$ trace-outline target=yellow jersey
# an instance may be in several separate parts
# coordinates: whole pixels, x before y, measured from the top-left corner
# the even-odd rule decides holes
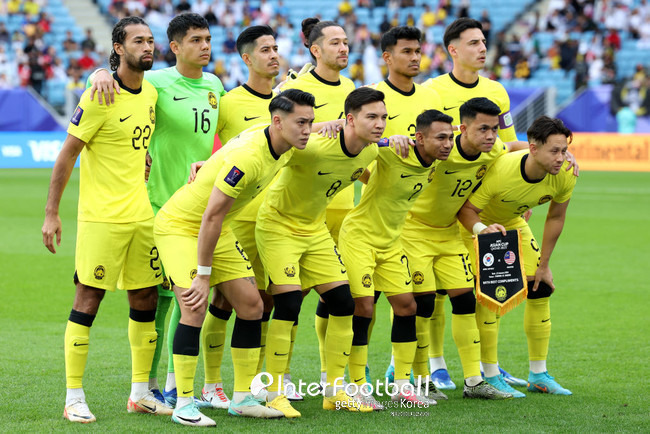
[[[147,193],[144,175],[146,153],[155,127],[155,108],[158,94],[155,88],[147,81],[143,80],[141,88],[135,90],[127,88],[120,82],[123,91],[115,96],[115,103],[108,106],[90,100],[90,90],[85,90],[69,124],[67,132],[87,144],[81,151],[80,162],[80,185],[78,215],[78,221],[121,223],[143,221],[153,217],[153,212]]]
[[[322,228],[326,229],[325,222],[326,208],[335,195],[358,179],[370,162],[377,157],[378,149],[376,144],[370,144],[364,147],[361,152],[355,155],[350,153],[346,147],[344,134],[342,130],[335,139],[312,134],[306,149],[294,153],[290,161],[268,191],[264,202],[259,209],[258,218],[258,225],[271,224],[296,234],[309,235]]]
[[[270,102],[274,95],[273,93],[267,94],[262,94],[250,88],[246,83],[231,90],[221,98],[220,115],[219,113],[217,132],[222,145],[226,145],[227,142],[243,131],[257,124],[262,123],[268,125],[271,121],[271,116],[268,107]]]
[[[547,174],[542,180],[532,180],[527,177],[524,169],[526,160],[529,156],[529,150],[522,150],[499,157],[485,177],[480,188],[469,197],[470,203],[483,211],[478,215],[485,224],[498,223],[508,228],[525,226],[527,222],[520,216],[527,210],[550,201],[562,203],[570,199],[577,180],[572,171],[565,171],[566,167],[569,163],[565,162],[557,175]]]
[[[439,95],[444,104],[441,110],[446,114],[452,117],[454,125],[460,125],[460,118],[459,109],[461,105],[471,98],[480,97],[486,97],[500,107],[501,111],[499,118],[499,137],[505,142],[510,142],[518,140],[517,139],[512,116],[510,112],[510,102],[509,97],[505,89],[499,82],[480,76],[476,82],[471,84],[466,84],[460,81],[451,72],[434,78],[432,78],[423,83],[423,86],[435,90]]]
[[[229,145],[222,148],[210,157],[198,173],[194,182],[187,184],[176,192],[157,214],[156,221],[156,233],[165,234],[178,234],[198,236],[203,215],[214,187],[216,187],[229,197],[236,199],[223,222],[224,229],[236,214],[266,188],[280,168],[284,166],[293,154],[294,148],[281,155],[276,154],[271,145],[268,127],[263,129],[259,128],[251,128],[230,141]]]

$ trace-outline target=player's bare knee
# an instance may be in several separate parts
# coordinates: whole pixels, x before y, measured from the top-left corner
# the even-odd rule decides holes
[[[140,289],[127,291],[128,295],[129,303],[132,308],[138,310],[145,311],[154,309],[155,310],[157,306],[158,294],[156,287],[151,287]]]
[[[450,291],[450,301],[452,305],[452,314],[457,315],[461,315],[474,314],[476,311],[476,299],[474,294],[471,288],[469,291],[454,295]]]
[[[374,310],[374,301],[373,297],[361,297],[353,299],[355,304],[354,315],[362,317],[372,318]]]
[[[343,284],[327,291],[321,294],[321,297],[327,306],[329,314],[335,316],[351,316],[355,311],[355,303],[351,295],[349,284]]]
[[[85,313],[91,315],[96,315],[100,304],[105,294],[105,290],[88,286],[78,282],[76,286],[75,298],[73,304],[73,309],[76,311]]]
[[[410,297],[403,295],[389,297],[389,300],[393,309],[395,315],[404,316],[409,316],[416,315],[417,309],[417,305],[412,295]]]
[[[544,282],[539,282],[537,290],[533,291],[535,281],[528,280],[528,292],[527,299],[538,299],[548,297],[550,297],[553,291],[553,290],[549,285]]]
[[[232,311],[233,308],[226,298],[220,291],[214,289],[213,303],[211,303],[220,309],[221,309],[225,311]]]
[[[262,300],[259,296],[254,297],[247,297],[243,300],[239,300],[234,307],[237,317],[246,320],[258,320],[262,317],[264,306]]]

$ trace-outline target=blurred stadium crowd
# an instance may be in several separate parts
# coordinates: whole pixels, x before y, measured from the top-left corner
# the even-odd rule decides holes
[[[510,87],[556,87],[558,104],[567,100],[581,87],[608,83],[615,84],[611,109],[629,106],[640,116],[647,115],[650,102],[648,70],[650,63],[650,6],[646,0],[546,0],[542,2],[474,0],[343,0],[339,2],[324,0],[94,0],[110,22],[127,15],[141,15],[152,27],[157,45],[155,69],[175,64],[174,56],[168,48],[165,30],[170,19],[179,12],[190,11],[204,15],[210,23],[213,40],[212,60],[208,69],[219,76],[227,90],[246,81],[245,69],[235,49],[235,40],[240,30],[249,25],[268,24],[276,30],[278,43],[283,60],[282,71],[299,68],[311,59],[304,45],[299,22],[310,15],[336,20],[343,25],[349,38],[351,53],[347,74],[358,85],[377,82],[386,74],[377,43],[381,33],[395,25],[414,25],[422,29],[425,36],[419,81],[450,71],[451,62],[442,44],[442,35],[447,24],[457,17],[468,16],[481,20],[489,42],[490,66],[484,74]],[[70,15],[61,0],[0,0],[0,88],[31,86],[55,107],[63,107],[65,89],[84,89],[86,76],[97,66],[106,64],[110,41],[96,41],[91,28],[82,30]]]

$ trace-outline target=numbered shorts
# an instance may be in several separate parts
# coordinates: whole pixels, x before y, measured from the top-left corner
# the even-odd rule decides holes
[[[155,238],[167,275],[173,284],[181,288],[189,288],[197,272],[197,254],[198,238],[186,235],[155,234]],[[212,272],[210,279],[210,286],[235,279],[255,276],[253,270],[243,250],[231,230],[222,231],[213,254]]]
[[[460,236],[444,241],[431,239],[425,237],[413,238],[402,233],[401,239],[405,253],[409,259],[409,265],[411,273],[414,293],[432,292],[437,289],[442,290],[469,288],[474,288],[474,279],[469,254]]]
[[[326,224],[329,231],[336,245],[338,245],[339,241],[339,235],[342,224],[345,217],[351,209],[334,209],[326,208]]]
[[[348,280],[346,268],[335,244],[325,225],[323,225],[321,230],[311,234],[300,235],[282,230],[269,228],[265,225],[257,224],[255,236],[257,241],[259,254],[270,282],[277,285],[298,285],[305,289],[328,283]]]
[[[141,222],[123,223],[78,222],[75,261],[75,280],[87,286],[113,291],[117,288],[124,290],[132,290],[153,287],[163,282],[158,250],[154,246],[153,227],[153,218]]]
[[[521,244],[524,263],[526,276],[533,277],[536,272],[540,262],[540,248],[532,233],[529,226],[526,224],[522,226],[512,227],[506,227],[507,230],[520,229],[521,233]],[[463,227],[461,230],[463,240],[470,253],[471,262],[473,267],[475,267],[476,261],[476,257],[472,234],[470,233]]]
[[[351,237],[349,233],[343,233],[339,245],[344,260],[348,267],[349,282],[353,298],[374,296],[375,291],[383,291],[386,297],[412,292],[412,281],[409,269],[409,261],[403,250],[400,242],[398,241],[395,248],[387,250],[378,250],[366,244],[356,241],[355,237]]]
[[[262,290],[266,290],[266,275],[260,258],[255,239],[255,229],[256,225],[255,221],[240,221],[236,220],[230,223],[230,227],[243,250],[244,255],[249,260],[256,279],[258,289]]]
[[[158,285],[157,288],[159,297],[174,297],[174,293],[171,289],[171,285],[165,273],[164,268],[161,261],[161,265],[163,274],[163,280],[162,284]],[[155,215],[156,215],[161,208],[153,203],[151,205]]]

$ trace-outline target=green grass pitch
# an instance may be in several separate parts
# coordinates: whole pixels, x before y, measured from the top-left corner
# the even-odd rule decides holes
[[[565,229],[551,261],[557,289],[552,298],[553,327],[548,369],[562,385],[574,391],[571,397],[534,394],[507,402],[484,402],[463,400],[461,390],[449,393],[450,399],[424,411],[421,415],[409,415],[406,409],[368,414],[323,412],[319,398],[310,398],[294,406],[304,415],[299,420],[242,420],[227,416],[224,410],[205,411],[216,420],[221,432],[340,432],[394,432],[400,429],[439,431],[523,432],[538,431],[575,432],[650,431],[650,347],[647,336],[650,331],[648,268],[650,257],[650,173],[612,173],[582,172],[569,208]],[[91,332],[91,346],[84,384],[89,405],[98,420],[90,426],[76,426],[62,419],[65,390],[63,351],[63,333],[72,302],[78,171],[74,173],[62,201],[63,241],[56,255],[49,254],[42,244],[40,231],[51,170],[1,170],[0,175],[0,285],[2,296],[0,335],[1,432],[31,432],[60,431],[163,432],[182,429],[166,417],[126,414],[126,403],[130,386],[130,360],[127,336],[128,307],[125,293],[107,294]],[[293,376],[309,382],[319,378],[319,365],[313,319],[317,296],[310,294],[303,305],[292,368]],[[503,317],[500,338],[500,363],[513,374],[526,378],[528,370],[526,343],[523,328],[523,306]],[[378,315],[370,346],[371,375],[375,378],[382,376],[390,358],[388,306],[383,296],[378,303]],[[446,357],[452,378],[461,385],[462,375],[450,328],[450,306],[447,301]],[[538,208],[531,220],[534,232],[541,239],[545,209]],[[229,395],[232,391],[232,369],[228,350],[224,362],[224,378]],[[202,363],[197,370],[197,391],[202,386]],[[160,371],[161,385],[164,381],[166,363],[163,357]]]

